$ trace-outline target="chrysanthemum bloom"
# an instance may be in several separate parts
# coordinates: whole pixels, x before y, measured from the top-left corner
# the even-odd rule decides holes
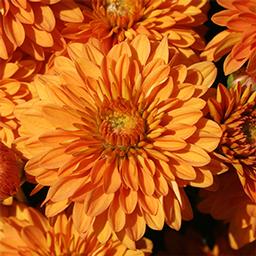
[[[38,60],[43,60],[45,56],[44,52],[47,48],[53,50],[61,49],[63,46],[63,39],[56,23],[57,22],[70,22],[74,23],[83,21],[83,17],[82,13],[73,0],[1,0],[0,5],[0,53],[0,59],[7,59],[19,47],[24,51]]]
[[[218,176],[219,180],[219,187],[217,191],[202,191],[203,201],[199,205],[200,210],[206,213],[210,213],[214,218],[225,221],[227,223],[229,223],[229,238],[230,244],[233,249],[237,249],[243,246],[256,240],[256,203],[252,202],[247,196],[244,192],[240,182],[237,175],[233,171],[229,171],[225,173]]]
[[[139,35],[133,41],[116,44],[106,56],[102,53],[100,42],[93,38],[85,45],[77,43],[69,45],[69,57],[60,56],[55,58],[54,69],[55,75],[41,75],[35,81],[40,100],[30,101],[17,108],[16,114],[22,124],[19,132],[21,137],[17,142],[17,147],[29,160],[25,168],[27,172],[35,177],[40,186],[49,186],[46,214],[51,217],[66,208],[69,204],[74,203],[73,217],[77,227],[83,233],[91,224],[102,243],[108,239],[113,230],[119,239],[132,248],[135,241],[141,238],[145,232],[146,224],[153,229],[161,230],[165,222],[174,229],[180,229],[181,218],[188,219],[192,217],[190,205],[182,187],[189,184],[195,186],[204,187],[212,184],[212,168],[208,166],[211,161],[208,153],[214,150],[218,144],[221,136],[221,130],[216,123],[203,117],[202,110],[205,106],[205,101],[200,98],[215,79],[216,69],[212,63],[204,62],[188,67],[183,65],[171,66],[172,56],[169,57],[168,45],[166,37],[153,52],[150,42],[145,35]]]
[[[84,12],[85,22],[78,26],[75,24],[68,24],[66,29],[62,30],[66,37],[75,40],[82,42],[86,42],[92,36],[102,40],[107,48],[118,42],[122,41],[127,38],[131,39],[138,34],[145,34],[152,40],[161,40],[164,36],[168,36],[170,46],[176,47],[185,57],[190,57],[195,61],[196,56],[192,50],[203,50],[204,44],[202,37],[196,32],[197,28],[207,20],[206,13],[207,0],[203,0],[195,1],[196,0],[185,1],[181,0],[169,1],[148,0],[144,1],[138,0],[93,0],[84,2],[85,8]]]
[[[16,105],[29,100],[35,96],[35,91],[31,85],[27,82],[31,82],[35,74],[41,70],[41,63],[38,62],[30,58],[25,57],[21,52],[16,51],[14,55],[8,61],[4,61],[0,60],[0,123],[0,141],[7,145],[10,148],[13,142],[13,141],[17,136],[17,132],[18,124],[17,120],[14,116],[13,112]]]
[[[208,59],[206,60],[218,60],[225,55],[228,54],[224,62],[224,73],[227,75],[239,70],[248,60],[248,66],[253,66],[253,68],[248,68],[255,71],[256,65],[256,17],[255,8],[256,10],[256,2],[253,0],[217,0],[218,3],[226,9],[212,16],[212,21],[218,25],[227,27],[227,29],[221,32],[210,41],[206,47],[202,55]]]
[[[247,195],[256,203],[256,91],[252,91],[252,85],[246,86],[239,84],[229,89],[220,84],[217,89],[217,94],[216,98],[210,98],[208,102],[210,113],[213,119],[221,125],[223,131],[223,135],[220,143],[216,151],[216,156],[229,165],[232,165],[236,170],[240,180]]]
[[[96,237],[91,233],[87,233],[85,236],[81,237],[74,228],[72,220],[63,213],[57,216],[53,224],[50,223],[41,213],[34,209],[23,205],[16,205],[16,208],[12,209],[12,216],[4,217],[0,222],[1,227],[0,234],[0,253],[2,256],[19,255],[31,255],[35,256],[48,255],[56,255],[60,256],[64,255],[77,256],[104,256],[109,255],[118,256],[139,255],[137,256],[149,255],[152,249],[152,245],[150,241],[146,239],[142,240],[141,245],[146,246],[134,251],[128,249],[117,240],[113,238],[108,243],[103,245],[98,242]]]
[[[14,152],[2,143],[0,141],[0,201],[1,201],[15,194],[17,191],[20,185],[20,166],[17,157]]]

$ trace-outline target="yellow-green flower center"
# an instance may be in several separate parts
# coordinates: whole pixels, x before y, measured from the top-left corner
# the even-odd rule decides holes
[[[126,133],[135,128],[136,126],[136,118],[132,116],[127,115],[120,112],[113,112],[113,114],[112,114],[106,118],[106,119],[112,127],[114,132],[119,133],[126,132]]]
[[[118,99],[111,102],[107,101],[104,102],[99,113],[99,132],[104,140],[107,147],[117,148],[122,150],[126,150],[131,147],[135,147],[140,140],[144,138],[144,122],[141,116],[137,110],[131,105],[129,101],[122,99]]]

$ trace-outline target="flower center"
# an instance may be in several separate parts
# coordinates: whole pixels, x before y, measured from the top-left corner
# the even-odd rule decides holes
[[[113,28],[112,32],[119,34],[120,34],[120,36],[119,40],[123,40],[124,39],[123,30],[125,30],[131,28],[135,22],[139,20],[142,15],[143,9],[144,4],[142,0],[103,0],[103,7],[105,11],[105,13],[102,18],[105,20],[107,15],[107,20],[108,24]]]
[[[135,5],[134,0],[107,0],[106,3],[106,9],[108,14],[116,14],[119,16],[125,16],[134,14],[135,8],[134,9]]]
[[[248,163],[249,162],[256,164],[256,159],[255,155],[256,151],[256,109],[254,103],[250,103],[245,106],[238,108],[237,112],[232,115],[231,116],[226,124],[226,130],[223,137],[222,149],[226,155],[228,155],[232,158],[240,159],[240,161]]]
[[[111,102],[107,100],[103,102],[99,115],[100,120],[99,131],[105,142],[105,146],[119,149],[125,151],[131,147],[135,147],[140,140],[144,138],[144,122],[138,111],[132,106],[130,102],[124,99],[120,98]]]
[[[247,139],[249,143],[254,144],[256,143],[256,110],[255,110],[250,114],[252,114],[251,116],[247,116],[246,121],[243,125],[242,129],[245,134]]]
[[[119,133],[125,132],[129,132],[130,131],[136,127],[136,118],[132,116],[127,115],[121,112],[114,112],[108,116],[107,119],[108,122],[112,128],[114,132]]]

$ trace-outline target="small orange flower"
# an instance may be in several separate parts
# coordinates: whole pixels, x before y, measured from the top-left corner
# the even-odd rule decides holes
[[[216,99],[212,97],[208,102],[210,113],[213,119],[221,125],[223,131],[223,135],[215,154],[219,159],[223,160],[230,166],[232,165],[236,170],[240,180],[247,195],[256,203],[256,91],[252,92],[252,85],[248,86],[243,86],[239,84],[229,89],[220,84],[218,87]]]
[[[2,143],[0,141],[0,201],[1,201],[15,194],[17,191],[20,185],[20,166],[17,158],[14,152]]]
[[[233,249],[237,249],[243,247],[243,246],[256,240],[256,204],[249,199],[244,192],[240,182],[236,174],[231,170],[227,172],[218,176],[219,186],[217,191],[200,191],[203,198],[203,201],[199,204],[199,208],[202,212],[209,213],[216,219],[225,221],[225,222],[229,223],[229,238],[230,244]]]
[[[113,237],[107,244],[100,244],[95,236],[90,231],[82,237],[76,232],[71,218],[66,216],[64,213],[57,216],[52,225],[41,213],[34,209],[17,203],[15,206],[9,207],[4,209],[4,213],[12,214],[3,218],[0,222],[1,227],[0,232],[0,253],[2,256],[17,255],[31,255],[35,256],[48,255],[55,255],[62,256],[66,255],[75,256],[79,255],[84,256],[105,256],[109,255],[118,256],[123,256],[134,255],[143,256],[150,255],[152,248],[152,243],[147,239],[143,239],[138,246],[139,250],[133,251],[128,249]]]
[[[256,23],[256,15],[255,11],[256,7],[256,2],[248,0],[217,0],[218,3],[226,9],[216,14],[212,17],[213,22],[221,26],[227,27],[227,29],[221,32],[210,41],[206,47],[202,55],[208,60],[218,60],[226,54],[228,54],[224,62],[224,73],[227,75],[239,70],[248,60],[248,71],[255,72],[256,68]]]
[[[204,46],[204,42],[200,35],[196,32],[196,28],[204,23],[207,19],[205,13],[207,2],[206,0],[194,1],[196,0],[186,1],[180,0],[170,1],[148,0],[144,1],[138,0],[93,0],[86,2],[84,11],[85,22],[78,26],[75,24],[68,24],[66,29],[62,30],[66,37],[73,40],[77,40],[81,42],[85,42],[92,36],[101,40],[105,43],[105,47],[108,49],[114,44],[122,41],[127,38],[132,39],[138,34],[145,34],[152,40],[160,40],[166,35],[169,40],[169,45],[178,48],[180,53],[188,58],[191,57],[194,62],[196,57],[193,50],[202,50]]]
[[[72,0],[1,0],[0,3],[0,50],[0,59],[8,59],[15,50],[19,47],[25,52],[32,56],[37,60],[44,60],[45,54],[45,48],[49,51],[61,49],[64,43],[61,34],[56,25],[57,20],[56,19],[67,22],[82,22],[83,18],[81,11]]]
[[[159,230],[163,228],[164,222],[176,229],[180,228],[182,218],[190,219],[193,215],[183,187],[187,185],[202,187],[210,186],[213,181],[210,164],[211,160],[209,155],[218,145],[222,131],[216,123],[203,117],[203,109],[206,104],[201,98],[215,79],[216,69],[211,62],[203,62],[187,67],[183,65],[171,66],[173,57],[169,51],[166,37],[155,49],[145,35],[140,35],[130,42],[126,41],[116,45],[104,56],[99,40],[92,39],[86,44],[74,43],[69,45],[67,57],[59,56],[55,58],[51,75],[38,76],[34,83],[37,89],[40,100],[30,101],[17,107],[16,114],[21,124],[19,132],[21,137],[17,140],[17,147],[29,160],[25,168],[28,173],[34,176],[40,186],[50,186],[46,201],[47,202],[46,215],[52,216],[63,210],[70,204],[74,204],[73,218],[80,232],[84,232],[91,225],[101,241],[105,242],[114,231],[119,239],[133,249],[134,242],[143,236],[146,226]]]

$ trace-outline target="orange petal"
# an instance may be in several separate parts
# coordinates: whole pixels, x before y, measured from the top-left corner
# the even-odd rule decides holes
[[[141,65],[145,65],[148,59],[150,52],[150,43],[147,37],[146,36],[141,34],[142,35],[139,35],[132,40],[131,44],[134,48],[137,54],[138,60],[139,60]]]
[[[56,24],[54,15],[50,7],[45,5],[41,5],[37,5],[35,9],[34,7],[33,9],[35,16],[35,23],[39,28],[48,32],[50,32],[54,30]]]
[[[211,159],[210,158],[208,154],[202,149],[199,147],[195,145],[190,144],[190,145],[186,151],[185,150],[181,150],[181,152],[178,152],[172,153],[177,156],[181,159],[185,161],[193,166],[203,166],[209,163]]]
[[[155,215],[150,214],[146,212],[144,213],[144,217],[147,224],[151,229],[158,230],[162,230],[164,225],[165,217],[162,205],[159,205],[157,212]]]
[[[177,199],[175,199],[172,191],[169,191],[168,195],[163,198],[163,204],[166,220],[166,222],[168,225],[176,230],[179,230],[181,223],[181,218],[180,207]]]
[[[3,24],[4,32],[5,30],[6,35],[11,42],[16,46],[20,46],[23,44],[25,37],[25,32],[23,27],[19,20],[16,19],[12,17],[6,17],[6,18]]]
[[[89,200],[87,203],[89,206],[87,211],[87,215],[91,216],[95,216],[99,215],[105,211],[109,206],[113,200],[114,196],[114,194],[113,193],[105,194],[103,189],[101,186],[93,191]]]
[[[144,234],[146,229],[146,224],[144,218],[137,213],[137,211],[133,211],[135,212],[127,216],[126,227],[126,233],[131,240],[136,241],[143,237]]]
[[[38,250],[36,249],[40,248],[39,250],[44,252],[47,253],[48,251],[48,247],[45,235],[38,227],[34,226],[25,226],[21,231],[21,233],[22,241],[23,239],[28,246],[28,247],[33,248],[34,250]],[[37,239],[34,238],[36,237]]]
[[[155,147],[159,147],[162,150],[174,151],[179,150],[185,148],[187,144],[184,140],[177,138],[176,138],[172,135],[167,135],[160,137],[155,139],[155,140],[153,143],[153,144]]]
[[[48,32],[43,30],[40,30],[32,26],[28,25],[24,25],[25,30],[26,34],[27,37],[29,38],[38,45],[44,47],[51,47],[54,45],[54,41],[52,36],[51,33]]]
[[[114,231],[117,232],[121,231],[125,225],[126,221],[126,215],[122,209],[122,208],[120,205],[117,196],[111,204],[109,208],[108,214],[108,218],[111,226]]]
[[[129,214],[133,212],[137,204],[138,196],[137,197],[137,192],[126,188],[122,187],[120,191],[119,198],[119,202],[122,208],[125,213]]]
[[[76,228],[76,229],[80,234],[89,229],[87,228],[91,225],[92,221],[92,217],[90,217],[86,215],[84,210],[84,206],[83,202],[75,202],[74,205],[72,215],[73,222]]]
[[[54,203],[52,202],[48,202],[46,206],[45,213],[47,217],[52,217],[60,213],[61,212],[63,212],[69,205],[69,203],[67,199],[65,199],[65,200]]]
[[[105,193],[113,193],[117,191],[120,187],[121,183],[121,178],[119,172],[118,165],[117,167],[117,162],[113,161],[115,162],[110,163],[108,167],[105,169],[103,181],[103,188]]]

